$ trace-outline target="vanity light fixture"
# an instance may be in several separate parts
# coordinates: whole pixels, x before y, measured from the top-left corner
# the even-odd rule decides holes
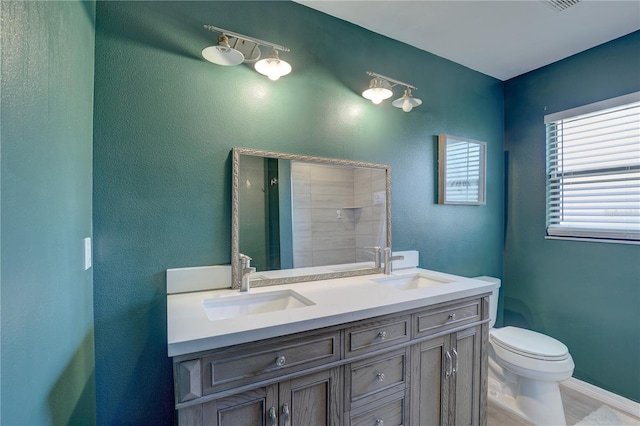
[[[292,69],[290,65],[286,61],[280,60],[277,49],[272,49],[268,58],[264,58],[255,63],[254,67],[257,72],[267,76],[270,80],[275,81],[281,77],[290,73]]]
[[[391,89],[392,87],[388,80],[377,75],[370,81],[369,88],[362,93],[363,97],[370,100],[375,104],[380,104],[384,100],[390,98],[393,94]],[[368,73],[371,75],[372,73]]]
[[[245,59],[244,54],[238,50],[230,46],[229,39],[226,34],[221,34],[218,40],[218,44],[214,46],[209,46],[202,50],[202,56],[208,61],[219,65],[228,66],[233,66],[241,64]]]
[[[370,100],[375,104],[379,104],[384,100],[389,98],[393,95],[392,88],[396,86],[396,85],[405,86],[404,96],[392,102],[393,106],[400,108],[405,112],[410,112],[413,108],[422,105],[422,100],[415,98],[411,95],[411,90],[417,90],[416,87],[407,83],[384,76],[370,71],[366,73],[374,78],[370,82],[369,88],[362,93],[363,97]]]
[[[230,31],[210,25],[204,25],[204,28],[210,31],[220,33],[218,45],[206,47],[202,52],[202,56],[207,60],[215,64],[229,66],[238,65],[242,63],[255,62],[255,66],[256,71],[274,81],[291,72],[291,65],[279,58],[278,51],[290,52],[290,50],[283,46]],[[260,60],[261,55],[260,46],[272,48],[269,57]]]
[[[402,97],[393,101],[392,104],[395,107],[401,108],[405,112],[410,112],[413,108],[422,105],[422,100],[415,98],[411,95],[411,89],[407,86]]]

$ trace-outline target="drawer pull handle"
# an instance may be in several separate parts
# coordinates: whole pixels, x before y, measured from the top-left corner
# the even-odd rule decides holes
[[[290,411],[287,403],[284,403],[282,407],[282,411],[284,419],[284,424],[285,426],[289,426],[290,424],[289,419],[290,421]]]
[[[455,375],[458,369],[458,354],[455,348],[452,348],[452,352],[454,357],[453,368],[452,374]]]
[[[275,362],[277,367],[283,367],[286,363],[287,361],[285,356],[283,355],[276,357],[276,362]]]
[[[387,336],[387,332],[386,331],[382,331],[378,333],[378,338],[381,340],[385,340]]]
[[[376,376],[377,381],[379,382],[383,382],[385,379],[385,374],[383,373],[378,373]]]
[[[451,313],[450,315],[449,313],[448,319],[450,320],[454,320],[456,319],[456,315],[455,313]]]
[[[381,419],[376,419],[375,422],[375,426],[382,426],[384,425],[384,421]]]
[[[446,359],[446,370],[445,375],[446,377],[450,377],[452,373],[452,359],[451,355],[448,350],[445,355]]]
[[[277,426],[277,416],[275,407],[271,407],[268,414],[271,421],[271,426]]]

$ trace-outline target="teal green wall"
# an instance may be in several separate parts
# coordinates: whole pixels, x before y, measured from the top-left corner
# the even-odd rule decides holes
[[[261,271],[268,270],[267,265],[267,215],[265,191],[267,185],[266,180],[265,159],[253,156],[241,156],[240,162],[242,166],[242,172],[239,176],[239,180],[242,190],[239,195],[238,202],[240,211],[248,211],[247,216],[243,214],[239,223],[239,233],[249,236],[245,241],[244,237],[239,247],[240,253],[251,255],[251,265]],[[248,181],[252,183],[248,188],[243,185]]]
[[[1,207],[1,419],[1,425],[92,424],[96,423],[95,400],[92,270],[83,271],[83,238],[92,234],[92,141],[95,2],[1,2],[1,56]]]
[[[166,321],[165,270],[169,268],[230,263],[230,148],[237,146],[392,164],[394,249],[420,249],[420,264],[424,267],[465,275],[502,275],[503,231],[503,82],[291,2],[99,2],[97,6],[94,150],[95,309],[97,412],[98,424],[119,424],[125,419],[134,424],[171,424],[173,420],[172,370],[166,347]],[[488,202],[486,206],[442,206],[436,204],[436,134],[444,132],[488,142]],[[293,73],[273,83],[246,66],[220,67],[201,60],[200,50],[215,41],[218,35],[204,31],[202,24],[210,24],[289,46],[292,52],[281,55],[293,65]],[[359,94],[368,86],[368,69],[413,83],[424,104],[407,115],[387,102],[376,107]]]
[[[505,323],[525,326],[556,337],[567,345],[576,363],[575,377],[640,402],[640,246],[635,245],[545,240],[545,138],[544,115],[640,90],[640,31],[624,37],[509,81],[505,83],[505,147],[508,152],[507,203],[508,207],[504,263]]]

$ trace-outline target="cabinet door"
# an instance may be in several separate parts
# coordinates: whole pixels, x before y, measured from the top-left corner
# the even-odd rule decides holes
[[[455,424],[461,426],[480,425],[480,402],[481,388],[480,384],[481,340],[481,326],[477,326],[458,332],[451,336],[452,340],[453,369],[454,373],[452,377],[455,383],[452,399],[455,415]]]
[[[425,341],[412,347],[412,360],[411,367],[412,371],[411,394],[411,425],[448,425],[450,385],[449,375],[453,373],[447,370],[453,365],[449,362],[451,337],[447,335]]]
[[[218,426],[277,426],[277,385],[273,385],[245,392],[206,403],[202,405],[202,411],[203,425]],[[180,426],[185,423],[180,422]],[[192,424],[188,422],[185,424]]]
[[[279,426],[338,426],[342,409],[342,378],[339,367],[279,383]]]

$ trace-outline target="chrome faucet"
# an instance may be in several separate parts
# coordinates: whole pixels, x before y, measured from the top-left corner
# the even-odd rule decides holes
[[[242,292],[249,292],[250,288],[250,277],[251,273],[256,273],[256,268],[250,266],[250,261],[253,259],[248,256],[243,254],[239,254],[240,264],[241,287],[240,290]]]
[[[378,271],[381,267],[381,254],[382,248],[378,246],[375,246],[371,247],[364,247],[367,249],[371,249],[373,250],[374,260],[374,268]]]
[[[404,260],[404,256],[400,255],[395,256],[391,256],[391,247],[385,247],[384,250],[384,274],[388,274],[387,275],[391,274],[392,270],[392,262],[398,260]]]

